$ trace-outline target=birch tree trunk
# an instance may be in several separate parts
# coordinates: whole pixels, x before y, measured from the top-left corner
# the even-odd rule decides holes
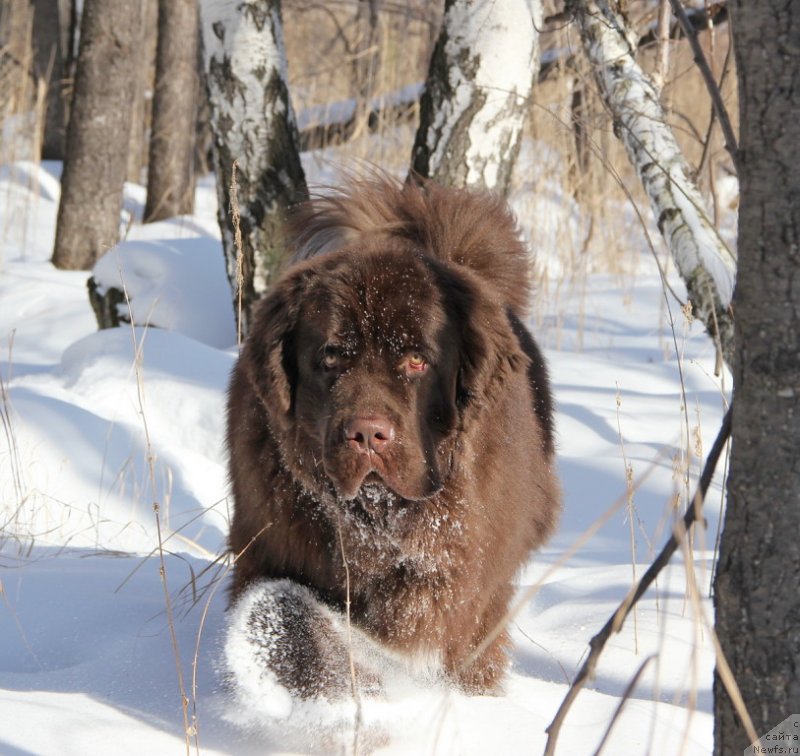
[[[736,273],[736,257],[725,245],[711,222],[703,199],[690,177],[691,172],[666,121],[657,91],[649,77],[635,61],[636,41],[621,15],[616,12],[609,0],[572,0],[570,5],[578,21],[584,49],[593,67],[601,93],[613,117],[615,132],[625,145],[627,153],[647,193],[660,230],[667,243],[678,270],[686,285],[694,315],[703,322],[728,364],[732,365],[734,342],[733,318],[730,309]]]
[[[242,333],[246,334],[251,306],[266,290],[283,261],[282,228],[287,207],[308,195],[299,155],[297,127],[287,88],[287,74],[279,0],[203,0],[201,6],[203,38],[215,152],[219,214],[228,274],[234,294],[234,306]],[[237,196],[242,248],[241,318],[239,307],[234,219],[231,210],[231,188],[235,163],[236,167]]]
[[[739,85],[740,147],[739,271],[734,300],[736,315],[736,362],[734,371],[733,436],[727,506],[714,594],[718,637],[759,737],[790,716],[800,714],[800,458],[800,171],[800,69],[793,44],[800,36],[797,5],[778,0],[755,2],[730,2]],[[751,743],[721,681],[714,679],[715,754],[741,754]],[[797,740],[773,741],[760,743],[765,754],[782,744],[785,754],[797,750]],[[788,733],[797,736],[796,724]]]
[[[145,211],[145,223],[193,212],[194,202],[194,152],[198,87],[198,59],[199,21],[197,0],[158,0],[158,36],[156,60],[156,76],[149,152],[147,196]]]
[[[412,169],[420,175],[447,185],[479,187],[507,194],[533,84],[537,77],[539,62],[539,43],[537,29],[541,27],[542,12],[540,0],[446,0],[442,27],[433,52],[421,104],[421,120],[412,153]]]
[[[81,22],[80,43],[72,105],[67,137],[67,151],[62,178],[62,189],[57,222],[53,264],[61,269],[90,269],[98,257],[119,241],[123,185],[125,180],[134,86],[133,71],[137,62],[140,45],[141,0],[125,3],[114,0],[85,0]]]

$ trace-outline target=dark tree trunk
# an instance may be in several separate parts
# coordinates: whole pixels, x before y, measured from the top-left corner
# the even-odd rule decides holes
[[[800,171],[800,67],[797,63],[797,41],[800,37],[800,6],[780,0],[766,0],[756,3],[739,0],[730,4],[739,79],[740,123],[740,153],[739,270],[734,299],[736,353],[734,383],[733,443],[727,505],[715,591],[717,633],[759,737],[800,710]],[[751,743],[718,676],[715,680],[715,754],[740,754]]]
[[[412,168],[417,173],[446,185],[480,187],[507,194],[525,118],[530,105],[529,96],[538,72],[539,52],[538,30],[541,26],[541,5],[539,1],[513,0],[498,4],[492,0],[446,0],[441,31],[434,49],[420,106],[420,124],[413,149]]]
[[[206,83],[206,78],[202,48],[202,34],[198,44],[198,65],[197,69],[198,77],[194,146],[194,164],[193,171],[194,177],[203,176],[212,171],[214,163],[213,156],[213,135],[211,127],[211,111]]]
[[[72,43],[70,37],[72,9],[71,0],[31,0],[33,12],[33,37],[35,70],[37,78],[45,80],[47,85],[45,120],[41,155],[43,159],[63,160],[66,146],[66,128],[68,111],[66,98],[67,82],[69,75]]]
[[[246,334],[251,306],[266,290],[284,261],[282,230],[288,206],[308,195],[299,153],[299,138],[288,90],[279,0],[246,0],[233,4],[224,4],[203,0],[201,10],[207,85],[212,114],[220,223],[229,279],[233,290],[234,306],[242,333]],[[238,283],[234,216],[231,210],[231,186],[236,164],[237,200],[242,250],[241,263],[242,285]],[[239,291],[241,295],[241,318],[239,314]]]
[[[123,184],[125,179],[133,94],[133,72],[140,50],[140,22],[141,0],[125,3],[114,0],[85,0],[81,24],[81,36],[69,127],[53,258],[54,266],[65,269],[89,269],[99,256],[118,241]]]
[[[198,83],[198,50],[199,28],[197,0],[159,0],[158,15],[158,36],[155,85],[148,170],[147,200],[144,220],[148,222],[193,212],[194,200],[194,152]]]

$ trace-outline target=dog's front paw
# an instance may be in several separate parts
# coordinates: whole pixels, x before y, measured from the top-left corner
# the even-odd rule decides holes
[[[234,677],[236,685],[266,690],[273,686],[283,690],[276,690],[267,704],[276,716],[287,716],[291,708],[291,698],[306,700],[322,699],[332,701],[345,699],[353,696],[353,671],[359,693],[374,695],[381,691],[380,676],[354,659],[351,664],[352,645],[349,641],[344,618],[324,605],[306,588],[290,580],[263,580],[253,584],[244,591],[233,607],[225,652],[229,674]]]

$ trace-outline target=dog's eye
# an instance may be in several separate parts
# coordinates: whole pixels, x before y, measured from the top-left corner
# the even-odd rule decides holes
[[[412,373],[421,373],[428,369],[428,362],[422,354],[416,352],[407,355],[404,361],[404,366],[407,372]]]
[[[324,348],[321,360],[321,363],[324,368],[328,370],[334,370],[340,365],[340,352],[336,347],[328,345]]]

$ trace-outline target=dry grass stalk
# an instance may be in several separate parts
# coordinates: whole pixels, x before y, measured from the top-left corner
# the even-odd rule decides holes
[[[15,504],[14,509],[0,526],[0,542],[5,541],[7,529],[17,518],[26,499],[27,488],[23,471],[20,451],[15,430],[15,424],[8,386],[11,376],[11,367],[5,378],[0,374],[0,420],[6,440],[13,483]],[[12,360],[14,332],[12,332],[9,341],[9,367],[13,364]]]
[[[234,231],[234,241],[237,252],[236,259],[236,274],[235,272],[237,311],[237,345],[242,346],[242,309],[244,278],[243,269],[244,256],[242,242],[242,238],[238,200],[238,187],[237,176],[238,160],[234,160],[232,166],[232,172],[230,190],[230,207]]]
[[[131,325],[130,329],[134,356],[134,367],[136,380],[138,407],[142,422],[145,441],[147,463],[152,496],[152,504],[156,525],[159,562],[159,573],[163,591],[169,631],[176,668],[184,726],[185,752],[190,755],[192,738],[199,756],[199,743],[197,729],[189,720],[188,711],[189,700],[186,691],[179,645],[176,631],[173,607],[168,587],[166,563],[164,553],[161,525],[160,508],[155,469],[155,453],[152,446],[145,408],[145,396],[143,370],[143,339],[137,342],[136,329],[129,296],[124,280],[121,279]]]
[[[363,718],[362,703],[357,683],[353,650],[351,615],[350,572],[345,550],[340,518],[337,511],[337,533],[340,546],[343,565],[345,572],[345,615],[347,634],[349,665],[351,680],[351,693],[356,707],[354,725],[352,750],[353,756],[357,756],[358,752],[359,737]]]
[[[627,460],[621,426],[620,415],[621,397],[618,384],[617,383],[616,402],[616,418],[621,451],[626,475],[627,505],[631,555],[632,585],[636,585],[636,548],[634,520],[635,516],[634,501],[633,467]],[[637,656],[639,652],[638,627],[638,620],[635,606],[633,610],[634,632],[634,649]]]

